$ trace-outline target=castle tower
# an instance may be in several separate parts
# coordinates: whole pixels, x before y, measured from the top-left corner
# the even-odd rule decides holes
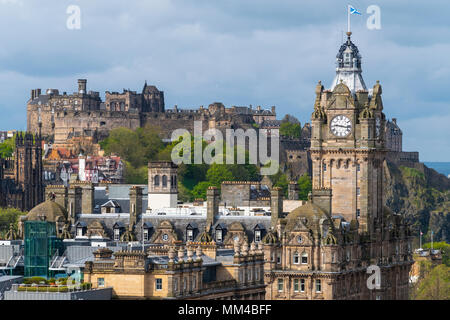
[[[86,89],[87,91],[87,79],[78,79],[78,93],[81,94],[85,94],[87,93]]]
[[[148,209],[155,210],[165,208],[175,208],[177,204],[178,189],[177,184],[177,170],[178,166],[169,161],[153,161],[148,163]]]
[[[320,82],[316,88],[316,100],[312,117],[311,155],[313,167],[313,196],[327,212],[331,210],[331,215],[335,216],[342,215],[346,221],[358,220],[360,232],[372,232],[382,222],[383,202],[383,163],[385,158],[384,141],[384,128],[385,117],[382,111],[381,87],[378,81],[370,94],[367,90],[361,76],[361,57],[357,48],[350,40],[351,33],[348,33],[348,39],[341,47],[338,54],[338,63],[337,76],[333,82],[331,90],[325,90]],[[329,202],[331,196],[331,209]]]
[[[44,200],[42,177],[42,150],[40,137],[27,132],[28,133],[18,133],[16,136],[16,147],[14,161],[14,171],[15,183],[23,192],[20,208],[23,210],[29,210]]]
[[[142,108],[144,112],[165,112],[164,97],[164,93],[163,91],[159,91],[155,86],[151,85],[147,85],[147,82],[145,82],[142,93]]]

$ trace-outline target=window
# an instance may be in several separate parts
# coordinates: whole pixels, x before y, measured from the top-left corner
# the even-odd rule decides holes
[[[114,230],[114,241],[119,241],[120,235],[120,229],[116,228]]]
[[[356,191],[357,196],[360,196],[360,188],[358,187],[357,186]]]
[[[156,281],[156,290],[158,291],[162,290],[162,280],[161,278],[157,278]]]
[[[294,279],[294,292],[299,292],[299,279]]]
[[[360,172],[360,164],[358,164],[356,165],[357,171],[358,172]]]
[[[222,242],[222,230],[216,230],[216,242]]]
[[[256,230],[255,233],[255,242],[260,242],[261,240],[261,232],[260,230]]]
[[[305,292],[305,279],[300,279],[300,292]]]
[[[280,264],[281,262],[281,256],[279,255],[277,255],[277,264]]]
[[[164,242],[165,241],[168,241],[169,238],[167,234],[163,234],[162,238]]]
[[[308,254],[305,252],[304,252],[301,257],[301,263],[303,264],[307,264],[308,262]]]
[[[187,232],[187,241],[193,241],[193,231],[192,229],[188,229]]]
[[[278,279],[278,292],[283,292],[283,279]]]
[[[186,291],[187,287],[187,282],[186,278],[183,278],[183,290]]]
[[[259,270],[257,267],[255,270],[255,281],[258,281],[259,279]]]
[[[145,228],[144,231],[143,235],[144,241],[148,241],[148,237],[149,233],[147,228]]]
[[[79,237],[83,236],[83,228],[82,227],[78,227],[77,230],[77,236]]]
[[[300,258],[299,260],[299,255],[296,251],[293,256],[293,263],[295,264],[299,264]]]
[[[193,279],[193,288],[195,291],[196,287],[196,277],[194,274]]]
[[[105,282],[104,278],[99,278],[98,277],[97,282],[98,287],[103,287],[105,286]]]
[[[159,186],[160,182],[159,183],[160,178],[159,175],[156,175],[154,178],[154,186]]]
[[[316,292],[321,292],[321,281],[322,280],[318,279],[316,281]]]
[[[331,262],[334,263],[335,263],[335,252],[332,252],[331,255]]]
[[[360,209],[357,209],[356,212],[357,219],[358,218],[360,217]]]
[[[327,170],[327,166],[324,162],[323,164],[323,172],[326,172]]]
[[[162,187],[167,187],[167,177],[168,176],[164,175],[162,177]]]
[[[173,280],[174,292],[177,292],[178,290],[178,279],[176,278]]]

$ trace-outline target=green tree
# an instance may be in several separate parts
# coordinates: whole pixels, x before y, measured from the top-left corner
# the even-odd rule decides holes
[[[193,188],[192,193],[193,198],[196,199],[202,198],[202,199],[206,200],[206,191],[211,184],[211,183],[207,181],[203,181],[199,183]]]
[[[215,163],[211,165],[210,166],[206,174],[207,181],[213,186],[220,187],[221,183],[224,181],[231,181],[235,180],[232,173],[231,172],[227,167],[227,165],[219,164],[215,164]]]
[[[413,299],[418,300],[450,300],[450,267],[443,264],[440,264],[431,269],[431,271],[427,273],[423,279],[419,280],[419,283],[417,284],[413,293]]]
[[[450,244],[449,244],[445,242],[434,242],[433,245],[433,249],[440,250],[442,255],[442,263],[450,267]],[[422,248],[429,249],[431,248],[431,243],[425,243]]]
[[[280,126],[280,133],[283,137],[284,136],[292,138],[300,138],[301,136],[301,125],[298,123],[283,122]]]
[[[287,176],[279,170],[277,174],[270,176],[270,178],[273,184],[273,187],[279,187],[282,189],[284,196],[287,196],[288,190],[288,186],[289,182]]]
[[[9,230],[11,222],[13,225],[15,230],[17,231],[18,229],[18,225],[19,217],[26,214],[26,212],[23,212],[18,209],[12,208],[0,208],[0,239],[4,237]]]
[[[13,138],[7,139],[2,143],[0,143],[0,158],[7,158],[12,156],[15,149],[15,134]]]
[[[300,177],[298,181],[299,195],[299,199],[302,200],[308,200],[308,195],[311,191],[312,193],[312,182],[310,176],[305,173]]]

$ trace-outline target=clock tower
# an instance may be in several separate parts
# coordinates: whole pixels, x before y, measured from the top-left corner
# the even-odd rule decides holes
[[[341,47],[337,55],[337,61],[336,76],[330,90],[325,90],[320,81],[316,87],[316,96],[312,118],[311,154],[313,166],[313,197],[318,199],[328,192],[331,198],[330,203],[331,216],[341,216],[348,222],[355,220],[361,233],[374,234],[375,230],[381,226],[383,213],[383,165],[385,157],[384,134],[385,117],[382,111],[383,107],[381,96],[382,92],[381,86],[378,81],[371,90],[367,90],[362,76],[361,63],[361,56],[357,47],[351,40],[351,32],[347,32],[347,40]]]

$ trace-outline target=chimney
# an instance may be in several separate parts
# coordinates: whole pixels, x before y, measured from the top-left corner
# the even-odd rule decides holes
[[[94,212],[94,187],[92,183],[93,182],[84,182],[82,186],[82,213],[91,214]]]
[[[291,200],[299,200],[298,187],[298,183],[295,181],[290,181],[289,185],[288,186],[288,199]]]
[[[273,230],[275,229],[278,221],[282,213],[283,207],[283,198],[282,189],[279,187],[274,187],[271,192],[271,226]]]
[[[132,226],[136,224],[138,216],[142,214],[143,208],[143,188],[138,186],[132,186],[130,189],[129,194],[130,198],[130,202],[129,215],[130,213],[129,221],[129,225]]]
[[[332,191],[331,189],[327,189],[323,188],[325,189],[313,189],[312,196],[312,200],[314,204],[318,206],[328,214],[332,213],[331,212],[331,203]]]
[[[86,94],[87,80],[85,79],[78,79],[78,93],[81,94]]]
[[[39,88],[35,90],[35,98],[39,97],[41,94],[41,89]]]
[[[275,115],[276,115],[276,107],[274,106],[272,106],[271,109],[272,114]]]
[[[31,100],[34,100],[35,98],[35,90],[31,90]]]
[[[81,213],[81,207],[82,191],[80,187],[71,185],[69,188],[68,193],[68,210],[69,218],[71,225],[74,225],[76,221],[76,215]]]
[[[215,215],[218,214],[219,200],[220,202],[219,195],[219,191],[217,187],[211,186],[207,188],[207,215],[206,228],[206,232],[209,232],[211,228],[215,222]]]

